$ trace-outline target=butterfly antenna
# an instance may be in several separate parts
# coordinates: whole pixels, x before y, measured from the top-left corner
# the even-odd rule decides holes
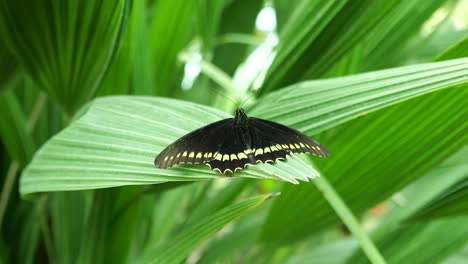
[[[239,108],[242,108],[247,101],[251,99],[251,96],[247,95],[247,96],[240,106],[242,106]]]
[[[226,99],[232,103],[238,108],[240,108],[240,105],[232,100],[228,97],[221,93],[215,88],[214,87],[210,87],[215,93],[221,96]]]

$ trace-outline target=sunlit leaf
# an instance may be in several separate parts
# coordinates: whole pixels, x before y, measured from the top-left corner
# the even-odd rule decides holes
[[[174,100],[146,97],[122,97],[98,98],[90,107],[86,114],[45,145],[38,153],[30,166],[25,170],[21,179],[21,192],[25,194],[35,192],[100,188],[127,185],[162,183],[172,181],[192,181],[219,177],[205,166],[178,167],[171,169],[156,169],[153,164],[153,159],[162,149],[182,135],[204,125],[230,116],[229,114],[203,106]],[[247,112],[253,116],[275,120],[310,134],[335,126],[363,114],[415,96],[466,81],[465,75],[468,70],[466,59],[443,62],[378,72],[346,78],[323,81],[302,83],[266,97]],[[316,175],[313,169],[301,160],[298,156],[294,155],[285,162],[278,162],[274,165],[268,164],[259,164],[238,175],[243,177],[266,178],[295,182],[299,179],[305,180]],[[310,92],[310,88],[318,86],[322,88],[315,92]]]
[[[327,160],[317,160],[316,163],[330,182],[336,189],[348,205],[358,215],[384,199],[410,182],[422,176],[426,171],[439,163],[466,144],[467,136],[465,132],[468,125],[464,120],[468,114],[467,110],[468,90],[453,88],[409,101],[362,118],[342,127],[326,140],[322,140],[329,148],[332,154]],[[281,197],[274,202],[263,233],[263,241],[268,242],[277,242],[284,243],[299,240],[306,236],[320,231],[324,228],[339,223],[339,219],[313,184],[302,184],[296,187],[284,185]],[[279,228],[294,220],[294,224],[286,230]],[[292,202],[295,206],[291,207]]]

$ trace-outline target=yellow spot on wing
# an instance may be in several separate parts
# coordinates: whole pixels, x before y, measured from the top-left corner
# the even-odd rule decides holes
[[[301,147],[296,143],[294,144],[297,149],[299,149]]]
[[[214,156],[215,161],[216,160],[222,160],[222,155],[218,153]]]
[[[241,152],[242,153],[238,153],[237,155],[239,159],[247,159],[247,155],[246,154]]]
[[[224,154],[222,161],[229,160],[229,155],[228,154]]]
[[[255,149],[248,149],[244,151],[246,154],[254,153],[255,151]]]
[[[269,147],[265,147],[264,149],[264,153],[268,153],[271,152],[271,151]]]
[[[236,160],[237,158],[236,154],[231,154],[230,156],[231,160]]]
[[[167,161],[168,160],[168,156],[167,155],[164,159],[164,161]]]
[[[262,155],[263,154],[263,150],[261,149],[257,149],[255,153],[255,155]]]
[[[188,156],[187,155],[187,151],[184,151],[182,155],[184,157]]]
[[[176,156],[176,158],[179,158],[181,154],[182,153],[178,153]]]
[[[283,149],[288,149],[289,148],[287,144],[283,144],[281,145]]]
[[[293,144],[289,144],[290,149],[295,149],[294,145]]]
[[[211,153],[208,153],[207,158],[211,158],[213,154],[214,153],[209,152]]]
[[[196,153],[192,152],[189,154],[189,158],[194,158],[195,154]]]
[[[282,148],[283,147],[279,144],[274,145],[279,149],[277,150],[281,150]]]
[[[196,156],[197,160],[198,159],[202,158],[202,154],[200,151]]]
[[[307,147],[301,142],[300,141],[300,146],[303,148]]]
[[[278,151],[278,149],[274,146],[272,146],[270,147],[272,151]]]

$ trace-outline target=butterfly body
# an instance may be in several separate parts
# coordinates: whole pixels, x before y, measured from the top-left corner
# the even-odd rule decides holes
[[[260,162],[273,162],[277,160],[285,159],[288,154],[295,153],[308,153],[323,157],[328,156],[328,150],[321,144],[298,131],[271,121],[247,116],[242,108],[237,108],[234,117],[215,122],[193,131],[182,137],[163,150],[155,159],[155,166],[162,168],[168,168],[178,164],[187,163],[205,163],[212,169],[224,174],[244,169],[249,164],[254,164]]]

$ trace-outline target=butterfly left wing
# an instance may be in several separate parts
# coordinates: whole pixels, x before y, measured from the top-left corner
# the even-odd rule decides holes
[[[233,118],[229,118],[205,126],[189,133],[179,139],[164,149],[155,159],[154,163],[156,167],[163,168],[168,168],[178,164],[187,163],[203,163],[211,160],[216,156],[219,149],[224,142],[225,130],[232,126],[233,122]]]

